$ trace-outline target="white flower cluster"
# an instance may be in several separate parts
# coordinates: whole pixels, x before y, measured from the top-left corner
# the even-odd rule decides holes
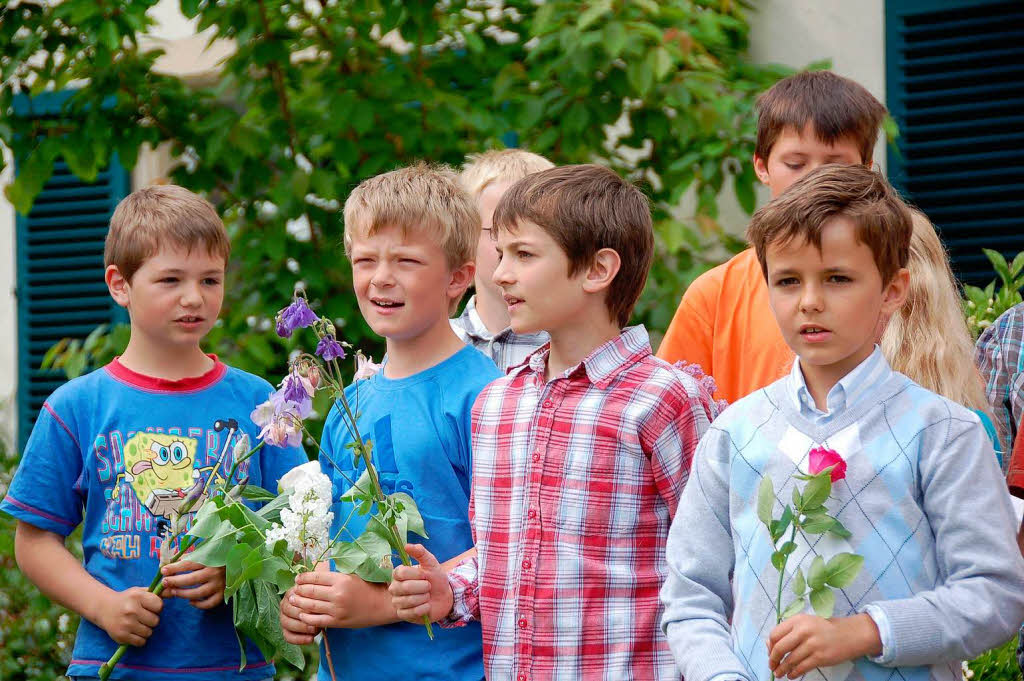
[[[323,554],[329,545],[329,535],[334,513],[330,511],[332,488],[331,480],[320,470],[319,462],[311,462],[290,471],[280,482],[282,493],[288,492],[289,507],[281,510],[281,525],[275,525],[268,530],[266,541],[271,546],[282,539],[287,541],[288,550],[300,554],[303,560],[315,560]]]

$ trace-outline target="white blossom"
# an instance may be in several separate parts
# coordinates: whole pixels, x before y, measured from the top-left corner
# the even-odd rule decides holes
[[[289,507],[281,510],[281,524],[272,526],[267,532],[266,541],[271,546],[284,539],[290,551],[300,554],[304,560],[316,560],[329,546],[330,527],[333,521],[333,514],[330,510],[332,490],[332,482],[320,469],[319,463],[314,461],[294,468],[281,478],[279,485],[282,494],[288,493]]]

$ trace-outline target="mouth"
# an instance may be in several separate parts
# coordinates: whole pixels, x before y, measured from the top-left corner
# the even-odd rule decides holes
[[[379,310],[384,311],[390,311],[404,307],[404,302],[385,298],[373,297],[369,299],[373,306]]]
[[[504,294],[503,298],[509,310],[513,309],[518,305],[523,302],[523,299],[513,296],[509,294]]]
[[[187,325],[197,325],[203,322],[204,318],[199,316],[191,315],[185,315],[176,319],[175,321],[180,324]]]
[[[802,324],[799,332],[802,338],[810,342],[821,342],[827,340],[832,334],[831,330],[819,325],[809,324]]]

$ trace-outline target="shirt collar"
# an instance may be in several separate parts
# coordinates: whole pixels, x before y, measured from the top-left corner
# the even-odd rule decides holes
[[[559,377],[566,378],[582,373],[598,388],[605,388],[620,371],[646,356],[651,354],[649,335],[643,325],[636,325],[625,329],[616,337],[597,347],[579,363],[563,372]],[[551,344],[547,344],[528,357],[528,368],[543,380]]]
[[[817,408],[808,388],[799,363],[799,357],[795,360],[789,376],[789,392],[798,410],[805,413],[834,415],[853,406],[871,389],[886,380],[893,371],[876,343],[871,354],[851,371],[840,379],[829,392],[826,399],[827,413]]]
[[[459,319],[462,323],[462,327],[468,335],[474,338],[485,341],[490,341],[494,336],[489,331],[476,310],[475,301],[475,294],[468,301]]]

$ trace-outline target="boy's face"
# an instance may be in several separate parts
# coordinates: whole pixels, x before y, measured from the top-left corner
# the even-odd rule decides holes
[[[570,261],[560,245],[544,230],[530,221],[517,221],[516,230],[501,229],[496,241],[499,261],[492,280],[502,290],[509,314],[511,327],[517,333],[530,333],[543,330],[549,332],[570,323],[574,311],[579,309],[587,294],[583,288],[584,271],[569,277]]]
[[[108,267],[107,280],[114,300],[129,310],[133,339],[138,337],[155,346],[197,346],[202,338],[210,331],[217,319],[223,302],[224,288],[225,259],[199,248],[191,251],[181,248],[164,247],[142,264],[129,281],[125,281],[116,270],[115,266]]]
[[[766,254],[769,296],[772,308],[785,341],[800,359],[801,367],[808,378],[810,373],[834,383],[844,376],[870,355],[875,344],[879,320],[891,316],[905,300],[908,278],[907,269],[900,270],[890,282],[883,283],[870,246],[857,240],[855,224],[840,215],[824,224],[820,251],[808,241],[768,244]]]
[[[488,185],[479,195],[478,206],[482,223],[482,228],[477,248],[475,286],[478,294],[484,293],[495,299],[500,299],[502,295],[501,289],[493,283],[493,274],[498,264],[498,257],[494,239],[490,236],[494,211],[503,194],[511,187],[511,183],[497,183]]]
[[[777,197],[797,180],[821,165],[832,163],[852,165],[864,163],[858,145],[850,138],[842,138],[834,144],[826,144],[818,138],[812,123],[809,122],[801,132],[789,127],[783,130],[769,152],[767,160],[755,155],[754,160],[755,171],[759,179],[770,189],[772,198]]]
[[[417,338],[440,323],[448,324],[450,300],[463,293],[472,277],[472,263],[453,272],[449,269],[444,251],[432,236],[422,230],[410,229],[406,235],[398,226],[387,226],[370,235],[353,235],[351,239],[350,258],[352,264],[353,284],[361,314],[374,332],[391,340],[408,340]]]

